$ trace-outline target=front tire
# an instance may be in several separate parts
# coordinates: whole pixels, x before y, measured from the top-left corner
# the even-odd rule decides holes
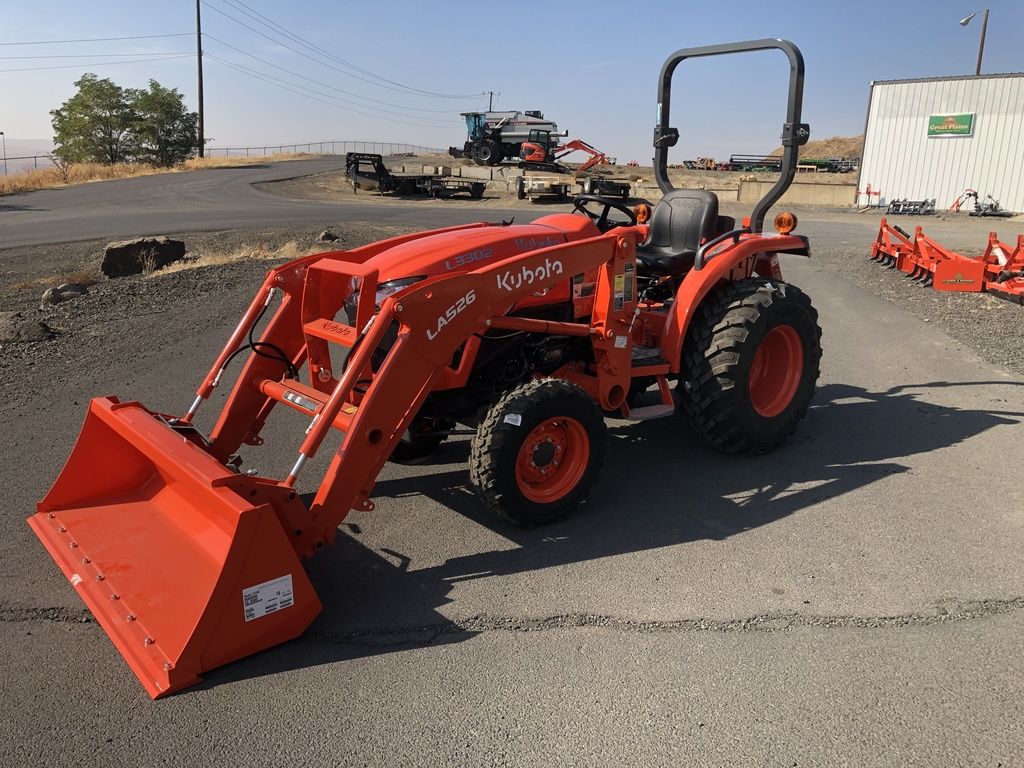
[[[773,280],[751,278],[730,284],[705,299],[694,317],[683,353],[683,377],[680,383],[680,402],[691,428],[713,447],[729,453],[763,453],[774,449],[787,437],[806,414],[819,375],[821,351],[817,314],[807,296],[798,287]]]
[[[472,442],[469,462],[471,482],[486,507],[506,521],[525,526],[544,524],[565,516],[583,501],[598,476],[606,450],[607,434],[603,416],[594,401],[577,386],[560,379],[543,379],[529,382],[507,393],[487,411]]]

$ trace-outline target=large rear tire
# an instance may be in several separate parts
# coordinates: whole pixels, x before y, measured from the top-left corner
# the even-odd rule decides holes
[[[751,278],[725,286],[704,300],[693,319],[683,354],[683,375],[680,380],[680,403],[691,427],[714,448],[731,453],[764,453],[778,446],[805,416],[819,375],[821,330],[809,298],[797,287],[774,280]]]
[[[471,481],[486,507],[503,519],[518,525],[529,526],[551,522],[569,513],[585,499],[600,470],[606,449],[607,435],[603,416],[595,403],[577,386],[560,379],[544,379],[529,382],[507,393],[489,409],[472,441],[469,463]]]

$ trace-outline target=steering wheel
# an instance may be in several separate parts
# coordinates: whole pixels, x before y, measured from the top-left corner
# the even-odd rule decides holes
[[[584,214],[596,225],[600,232],[604,233],[614,228],[622,226],[632,226],[637,224],[637,218],[632,208],[614,199],[592,194],[582,194],[575,197],[573,203],[574,211]],[[612,208],[627,215],[629,221],[609,221],[608,216]],[[589,202],[597,203],[604,206],[599,214],[587,208]]]

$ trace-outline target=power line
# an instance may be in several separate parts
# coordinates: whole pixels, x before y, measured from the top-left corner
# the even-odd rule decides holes
[[[151,35],[96,38],[57,40],[25,41],[16,41],[0,42],[0,46],[36,45],[49,44],[56,44],[89,42],[150,39],[189,36],[194,33],[179,33]]]
[[[395,107],[401,110],[414,110],[435,113],[450,114],[450,110],[419,110],[413,107],[407,107],[362,96],[314,79],[266,60],[210,35],[204,32],[203,38],[220,44],[273,68],[327,89],[379,104]],[[377,108],[378,111],[389,112],[402,116],[413,117],[424,120],[438,120],[437,118],[421,117],[417,115],[408,115],[405,111],[399,112]],[[355,106],[363,106],[369,109],[374,109],[374,107],[356,103]],[[333,97],[340,101],[347,102],[343,98]],[[440,122],[452,122],[449,120],[439,121]]]
[[[334,70],[346,75],[378,87],[408,94],[408,89],[397,88],[365,78],[324,61],[322,57],[315,57],[295,48],[276,38],[272,37],[215,6],[211,5],[207,0],[203,0],[203,4],[212,10],[272,42],[285,48],[317,64]],[[476,98],[479,94],[455,96],[444,95],[438,97],[447,98]],[[332,54],[329,58],[335,58]]]
[[[151,51],[149,52],[123,53],[79,54],[12,56],[0,56],[0,60],[29,59],[55,59],[78,58],[101,58],[113,56],[124,57],[130,57],[177,54],[186,52],[159,52]]]
[[[476,98],[479,94],[466,94],[462,95],[442,94],[413,87],[389,79],[351,63],[329,51],[312,43],[287,29],[245,3],[241,0],[220,0],[226,4],[260,23],[285,35],[294,41],[351,69],[379,80],[421,95],[439,98],[461,99]]]
[[[74,64],[38,67],[18,68],[0,69],[0,73],[5,72],[20,72],[76,68],[131,64],[159,61],[166,61],[191,56],[191,54],[169,54],[158,58],[149,58],[104,62],[86,62]]]
[[[335,98],[327,94],[323,94],[308,88],[289,82],[268,74],[245,68],[210,53],[204,53],[204,56],[248,76],[255,78],[309,99],[340,109],[380,120],[418,127],[437,128],[442,126],[391,119],[354,109],[346,105],[329,100]]]

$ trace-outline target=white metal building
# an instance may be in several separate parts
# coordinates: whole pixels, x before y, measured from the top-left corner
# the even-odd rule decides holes
[[[1005,209],[1024,213],[1024,73],[879,81],[871,82],[865,131],[865,141],[858,186],[858,204],[885,204],[894,199],[935,199],[938,211],[946,209],[967,188],[975,189],[983,200],[990,193]],[[869,198],[866,193],[869,184],[874,194]]]

